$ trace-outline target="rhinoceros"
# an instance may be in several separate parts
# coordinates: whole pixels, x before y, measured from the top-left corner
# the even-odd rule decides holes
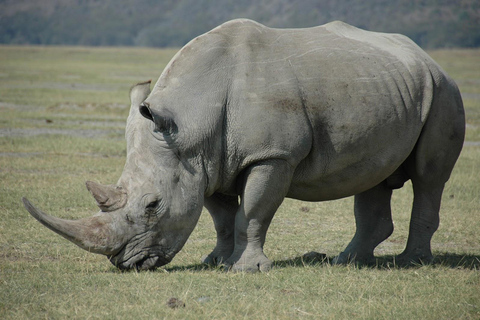
[[[45,214],[23,199],[26,209],[44,225],[86,250],[105,255],[120,269],[152,269],[169,263],[186,242],[205,206],[213,218],[217,240],[216,247],[202,262],[223,265],[231,270],[266,271],[273,265],[263,251],[268,226],[285,197],[309,201],[322,201],[354,196],[355,235],[344,251],[334,259],[334,263],[369,263],[374,261],[374,248],[392,234],[393,227],[390,203],[392,190],[402,187],[407,180],[412,180],[414,197],[408,238],[404,252],[395,258],[397,263],[419,263],[432,261],[431,239],[439,224],[439,210],[443,190],[463,146],[465,123],[463,104],[456,84],[426,53],[405,36],[365,31],[338,21],[316,27],[300,29],[273,29],[250,20],[241,19],[227,22],[192,40],[173,57],[150,91],[150,82],[137,84],[130,91],[131,108],[126,127],[127,156],[123,173],[116,185],[86,184],[102,211],[93,216],[74,221],[61,219]]]

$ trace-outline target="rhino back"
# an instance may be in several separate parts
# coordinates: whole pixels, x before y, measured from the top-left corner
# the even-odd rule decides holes
[[[404,36],[363,31],[338,21],[319,27],[303,29],[271,29],[249,20],[233,21],[214,30],[213,33],[222,33],[228,46],[230,55],[227,121],[228,126],[227,165],[229,172],[238,171],[254,162],[267,158],[283,158],[297,167],[290,196],[316,201],[321,193],[327,198],[350,195],[375,185],[392,173],[406,158],[414,148],[431,105],[433,86],[430,69],[437,66],[420,48]]]
[[[403,36],[364,31],[340,22],[335,22],[318,27],[302,29],[273,29],[249,20],[235,20],[226,23],[193,40],[179,52],[162,74],[152,94],[162,96],[161,102],[175,118],[183,135],[179,143],[184,150],[190,149],[192,154],[200,152],[209,158],[205,165],[211,181],[220,192],[230,188],[239,173],[253,163],[267,159],[284,159],[296,168],[289,196],[307,200],[322,200],[355,194],[379,183],[399,167],[412,151],[428,115],[432,99],[434,78],[443,78],[443,73],[431,59],[409,39]]]

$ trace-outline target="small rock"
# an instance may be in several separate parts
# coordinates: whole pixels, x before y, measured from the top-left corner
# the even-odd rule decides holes
[[[307,207],[305,206],[301,206],[303,207],[300,207],[300,211],[304,212],[308,212],[311,210]]]
[[[167,301],[167,306],[173,309],[179,308],[183,308],[185,307],[185,303],[181,300],[177,298],[173,297]]]
[[[209,301],[210,301],[210,297],[206,296],[202,296],[200,297],[196,300],[200,303],[205,303]]]

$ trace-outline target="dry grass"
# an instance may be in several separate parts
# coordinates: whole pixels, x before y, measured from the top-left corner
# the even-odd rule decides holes
[[[394,193],[393,205],[395,233],[376,250],[380,257],[377,267],[332,266],[327,263],[307,263],[300,258],[304,253],[313,250],[324,253],[331,258],[345,247],[354,232],[353,203],[352,198],[322,203],[307,203],[287,199],[275,217],[267,238],[266,253],[274,261],[275,269],[265,274],[233,274],[202,266],[198,261],[213,248],[215,240],[212,222],[208,214],[203,214],[189,241],[171,264],[154,272],[119,272],[103,257],[83,251],[39,224],[21,206],[20,197],[27,196],[44,210],[61,217],[77,218],[89,215],[97,209],[84,186],[85,179],[113,184],[121,174],[125,158],[125,144],[122,137],[123,124],[128,113],[128,88],[133,83],[157,77],[174,52],[149,49],[120,49],[0,47],[0,319],[76,318],[231,319],[349,318],[376,319],[476,319],[480,318],[480,162],[480,147],[473,144],[465,147],[444,194],[440,227],[431,243],[437,258],[434,265],[404,269],[392,268],[392,256],[400,252],[405,244],[412,198],[410,184]],[[478,69],[480,50],[456,50],[430,52],[459,83],[467,108],[467,136],[469,141],[480,141],[480,94]],[[173,296],[185,302],[185,307],[173,309],[165,304]],[[81,134],[102,130],[91,136]]]

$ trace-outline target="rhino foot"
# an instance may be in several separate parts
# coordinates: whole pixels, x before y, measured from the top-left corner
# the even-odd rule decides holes
[[[374,256],[369,254],[361,255],[355,253],[351,253],[341,252],[339,255],[332,260],[332,264],[335,265],[357,264],[360,265],[375,265],[376,261],[375,257]]]
[[[402,267],[410,266],[421,265],[431,264],[433,261],[433,256],[430,250],[423,251],[421,250],[415,250],[411,252],[409,252],[405,251],[399,255],[395,258],[395,265]]]
[[[210,254],[202,257],[201,261],[204,265],[205,264],[212,266],[216,266],[221,264],[223,260],[223,257],[218,257],[214,255]]]
[[[209,254],[202,257],[202,263],[213,266],[217,266],[220,265],[224,262],[230,257],[232,253],[231,250],[223,252],[220,252],[216,250],[214,250]]]
[[[255,254],[249,254],[244,252],[239,258],[235,258],[236,254],[233,254],[230,258],[225,261],[224,266],[227,271],[240,272],[245,272],[252,273],[260,271],[261,272],[266,272],[270,270],[272,266],[272,262],[263,254],[263,252]]]

